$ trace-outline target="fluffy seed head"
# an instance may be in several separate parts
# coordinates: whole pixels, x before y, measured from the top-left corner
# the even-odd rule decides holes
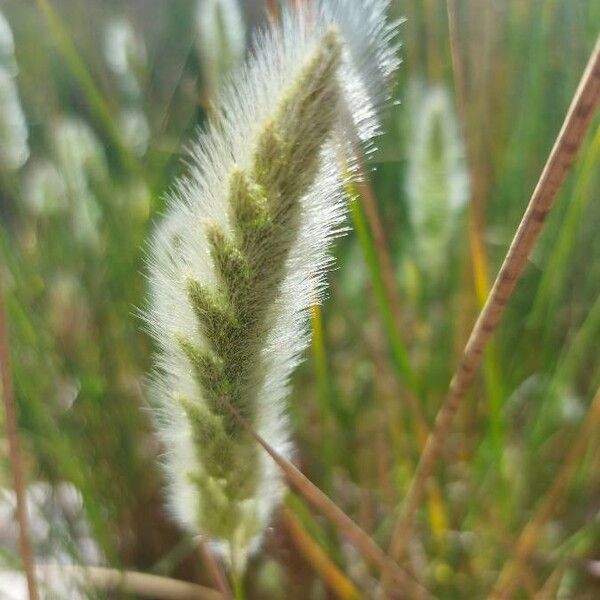
[[[30,152],[28,142],[28,130],[25,116],[21,104],[18,91],[16,76],[18,71],[15,56],[14,38],[9,24],[4,15],[0,11],[0,165],[9,170],[19,169],[28,159]]]
[[[54,124],[52,134],[53,148],[57,166],[65,184],[69,207],[69,215],[74,239],[79,243],[90,248],[98,248],[100,244],[99,226],[101,219],[101,211],[93,190],[93,185],[105,185],[108,178],[108,167],[102,145],[87,123],[77,118],[61,118]]]
[[[138,156],[142,156],[146,151],[150,135],[149,124],[143,109],[143,93],[139,78],[140,72],[144,72],[147,67],[146,47],[143,38],[136,33],[132,25],[126,18],[115,18],[107,24],[104,37],[104,52],[106,62],[115,80],[119,95],[121,110],[118,120],[123,139],[128,148]]]
[[[104,53],[106,62],[111,71],[116,75],[125,78],[125,81],[119,81],[119,84],[129,85],[126,79],[135,79],[135,75],[138,70],[145,67],[147,58],[146,47],[142,38],[137,35],[131,23],[126,18],[115,18],[107,24],[104,35]]]
[[[39,160],[30,166],[24,176],[23,193],[24,199],[32,213],[38,215],[48,215],[56,213],[60,211],[66,207],[66,186],[63,178],[54,164],[48,160]]]
[[[344,225],[344,174],[350,157],[345,155],[358,139],[367,145],[378,128],[377,112],[384,99],[384,81],[397,63],[388,47],[394,29],[383,22],[385,0],[368,0],[359,10],[351,0],[320,0],[315,7],[284,15],[281,25],[274,25],[254,39],[255,55],[222,92],[222,110],[193,148],[189,176],[179,181],[171,198],[166,216],[156,230],[151,245],[149,307],[145,316],[159,349],[152,386],[157,424],[166,452],[164,462],[170,482],[169,498],[173,513],[184,527],[211,537],[239,570],[251,548],[256,546],[283,491],[277,467],[240,426],[227,406],[232,405],[281,455],[290,458],[289,429],[284,405],[289,377],[307,343],[307,310],[323,290],[329,243]]]
[[[411,150],[406,182],[406,190],[412,224],[417,242],[418,261],[422,267],[435,271],[441,267],[456,226],[457,217],[468,200],[468,177],[465,164],[463,143],[449,94],[444,87],[425,89],[414,85],[411,110],[416,114],[410,145]]]
[[[0,11],[0,67],[2,68],[11,75],[15,75],[17,72],[17,66],[15,58],[15,49],[13,33],[9,23],[3,13]]]

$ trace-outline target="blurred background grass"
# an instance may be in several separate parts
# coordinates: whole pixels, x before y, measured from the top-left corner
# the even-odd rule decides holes
[[[166,516],[144,386],[152,346],[135,311],[145,303],[144,243],[174,176],[184,171],[185,146],[218,101],[218,82],[243,56],[253,31],[265,17],[261,1],[241,0],[241,15],[211,15],[207,0],[158,1],[4,0],[0,7],[8,24],[0,26],[0,254],[9,316],[12,362],[26,467],[35,552],[40,562],[97,563],[212,584],[199,552]],[[392,3],[394,15],[408,18],[402,27],[403,63],[379,151],[365,165],[370,184],[349,207],[354,230],[337,244],[338,269],[331,274],[329,300],[312,314],[314,340],[310,357],[294,377],[291,405],[299,462],[304,472],[383,546],[387,548],[396,509],[405,494],[420,451],[478,311],[509,244],[558,130],[600,27],[600,3],[583,0],[455,1],[454,70],[445,0],[406,0]],[[455,426],[434,481],[430,484],[405,565],[437,598],[484,598],[514,551],[516,540],[554,484],[554,508],[537,535],[529,562],[517,578],[517,597],[594,598],[600,593],[600,440],[597,414],[588,410],[600,382],[600,256],[599,217],[600,122],[596,118]],[[285,513],[274,521],[263,550],[253,559],[245,583],[248,598],[373,598],[377,577],[329,525],[290,493]],[[10,474],[5,440],[0,436],[0,559],[7,567],[18,565]],[[590,444],[571,461],[566,456],[585,425],[593,429]]]

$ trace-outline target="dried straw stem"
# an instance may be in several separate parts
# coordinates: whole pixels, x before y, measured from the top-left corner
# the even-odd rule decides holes
[[[99,567],[71,565],[43,565],[36,568],[40,575],[56,574],[86,583],[98,590],[106,592],[120,592],[127,595],[133,595],[160,600],[224,600],[222,594],[209,588],[192,583],[144,573]]]
[[[29,600],[38,600],[34,569],[34,560],[28,536],[28,524],[25,489],[22,460],[17,430],[17,422],[10,366],[10,357],[8,331],[1,274],[0,272],[0,392],[2,398],[5,412],[6,430],[9,447],[9,457],[13,479],[13,483],[16,496],[16,509],[19,528],[19,539],[20,551],[28,586]]]
[[[365,531],[348,516],[323,492],[315,485],[291,463],[284,458],[254,430],[233,405],[223,398],[223,403],[246,431],[255,439],[272,458],[282,471],[290,485],[307,501],[320,512],[360,551],[364,558],[380,569],[383,574],[411,598],[430,598],[431,596],[425,589],[412,579],[393,561],[384,552]]]
[[[522,571],[527,568],[528,561],[546,525],[561,506],[564,501],[573,473],[585,452],[590,439],[598,430],[600,423],[600,390],[598,390],[582,427],[575,439],[559,472],[555,478],[552,486],[540,503],[533,517],[524,528],[511,554],[512,558],[504,566],[490,596],[493,600],[502,600],[510,598],[521,577]]]
[[[529,254],[581,144],[587,129],[600,100],[600,40],[596,45],[570,107],[563,125],[490,293],[471,333],[458,368],[450,384],[449,391],[437,415],[433,430],[429,435],[407,495],[403,508],[394,528],[390,550],[390,556],[397,561],[401,558],[410,539],[416,513],[426,489],[427,482],[435,467],[440,451],[446,440],[456,413],[481,362],[484,350],[495,330],[514,289],[524,270]]]

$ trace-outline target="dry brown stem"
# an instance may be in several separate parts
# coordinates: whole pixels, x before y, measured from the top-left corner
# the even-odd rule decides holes
[[[600,43],[598,43],[585,70],[562,127],[490,293],[471,334],[456,372],[450,384],[449,391],[437,415],[434,427],[427,440],[400,515],[395,525],[390,548],[390,556],[397,561],[401,558],[410,540],[416,513],[426,490],[427,482],[435,467],[440,452],[445,442],[456,414],[481,362],[484,350],[495,330],[527,262],[528,257],[580,146],[600,100]]]
[[[281,469],[289,484],[307,501],[330,521],[346,539],[353,543],[367,561],[378,567],[386,576],[398,586],[402,593],[407,592],[409,598],[427,598],[432,597],[425,589],[412,579],[393,561],[383,551],[368,534],[337,506],[334,502],[291,463],[280,455],[267,441],[262,438],[226,399],[222,399],[225,405],[243,427],[263,448]]]
[[[76,582],[86,583],[96,589],[107,592],[121,592],[128,595],[133,595],[161,600],[224,600],[222,594],[209,588],[188,582],[171,579],[166,577],[131,571],[121,571],[109,568],[72,565],[40,565],[35,569],[41,576],[54,574],[72,579]]]

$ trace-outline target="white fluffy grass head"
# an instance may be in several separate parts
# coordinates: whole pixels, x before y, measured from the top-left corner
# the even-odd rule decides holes
[[[323,291],[331,241],[343,228],[345,208],[344,186],[354,160],[348,153],[359,140],[366,149],[379,129],[379,110],[387,99],[387,80],[397,65],[394,45],[395,25],[385,24],[386,0],[319,0],[313,7],[283,14],[281,24],[272,25],[254,38],[252,56],[221,92],[222,105],[215,121],[200,135],[191,152],[188,175],[177,182],[170,196],[166,215],[156,229],[151,242],[149,275],[150,297],[145,317],[158,348],[152,386],[157,427],[165,448],[164,465],[169,481],[169,502],[173,515],[187,530],[208,536],[238,570],[242,568],[247,554],[257,546],[284,491],[277,467],[243,430],[228,408],[232,404],[283,457],[292,457],[285,403],[289,377],[308,341],[307,312]]]
[[[9,23],[4,14],[0,11],[0,66],[11,75],[16,75],[18,69],[15,58],[15,47],[13,33]]]
[[[26,119],[20,101],[16,77],[18,72],[15,54],[15,46],[11,27],[2,12],[0,12],[0,165],[9,170],[16,170],[23,166],[29,157],[30,151],[28,143],[28,129]]]
[[[437,277],[448,256],[448,248],[454,234],[462,210],[467,203],[469,192],[469,181],[466,164],[464,146],[451,98],[446,88],[440,86],[428,87],[416,82],[411,85],[410,112],[414,114],[410,143],[412,150],[407,167],[406,190],[410,217],[417,241],[414,246],[419,265]]]

